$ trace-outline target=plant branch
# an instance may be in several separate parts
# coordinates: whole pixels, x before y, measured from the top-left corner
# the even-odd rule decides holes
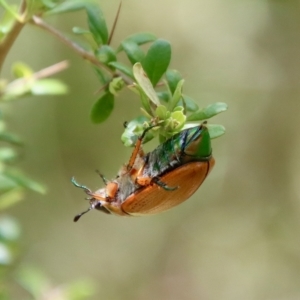
[[[0,73],[7,55],[12,46],[25,24],[25,23],[20,22],[19,20],[15,20],[15,21],[10,31],[5,37],[3,41],[0,45]],[[26,8],[26,4],[25,0],[23,0],[20,6],[19,13],[22,14],[25,12]]]
[[[66,45],[73,50],[83,58],[89,61],[93,64],[101,68],[103,68],[108,72],[114,75],[112,70],[111,70],[106,66],[100,62],[98,60],[94,55],[86,51],[77,44],[74,42],[70,40],[59,31],[53,27],[46,23],[40,18],[37,16],[33,16],[32,19],[34,24],[43,29],[49,32],[57,38]]]
[[[32,77],[35,79],[39,79],[51,76],[60,72],[64,70],[69,67],[69,65],[68,61],[65,60],[45,68],[33,74]]]
[[[49,32],[57,38],[83,58],[87,60],[96,66],[102,69],[104,69],[114,77],[117,75],[118,76],[122,77],[122,78],[126,84],[132,84],[132,81],[118,71],[115,71],[115,72],[99,61],[92,53],[88,52],[72,41],[65,36],[59,31],[45,22],[40,18],[37,16],[33,16],[32,19],[33,24]]]

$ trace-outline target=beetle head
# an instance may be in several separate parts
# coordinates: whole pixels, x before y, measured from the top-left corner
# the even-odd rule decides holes
[[[73,220],[76,222],[80,219],[80,217],[88,212],[93,209],[96,209],[105,213],[110,214],[110,212],[104,207],[103,206],[101,202],[105,201],[106,199],[106,188],[103,188],[98,190],[94,193],[89,189],[84,186],[81,186],[76,183],[74,179],[72,182],[74,183],[75,182],[77,187],[84,188],[82,189],[86,192],[85,193],[92,197],[85,199],[89,200],[90,206],[87,210],[83,212],[76,215]]]

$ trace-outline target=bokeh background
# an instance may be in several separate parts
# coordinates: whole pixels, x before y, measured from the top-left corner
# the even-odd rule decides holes
[[[25,27],[6,61],[4,74],[8,74],[11,63],[16,60],[26,62],[37,70],[67,58],[72,66],[58,77],[68,84],[70,91],[68,95],[60,97],[29,98],[3,107],[10,129],[23,137],[25,146],[19,166],[49,188],[46,196],[28,192],[25,201],[6,212],[18,220],[23,229],[21,265],[30,265],[41,269],[56,286],[80,279],[92,280],[97,291],[91,299],[136,299],[271,300],[300,300],[300,190],[300,140],[299,135],[300,97],[300,6],[299,1],[243,0],[235,1],[157,0],[147,1],[125,0],[114,39],[114,45],[131,33],[147,30],[171,42],[173,51],[171,67],[180,71],[186,80],[184,92],[197,100],[200,106],[219,101],[228,103],[230,110],[214,118],[213,122],[222,124],[228,129],[224,136],[213,141],[216,166],[199,191],[188,201],[176,208],[160,215],[141,218],[123,218],[110,216],[94,211],[85,216],[76,224],[72,222],[73,216],[87,208],[83,192],[71,186],[70,179],[73,174],[78,181],[96,190],[103,184],[94,170],[99,169],[109,178],[114,176],[122,163],[127,161],[131,150],[122,146],[120,139],[124,121],[136,116],[139,108],[138,100],[129,92],[122,92],[116,102],[116,108],[110,119],[103,125],[92,125],[89,119],[89,111],[97,97],[93,94],[99,87],[95,74],[88,64],[46,32],[32,26]],[[74,13],[46,20],[66,32],[70,32],[73,25],[85,25],[84,13]],[[111,26],[119,1],[113,0],[100,4]],[[26,293],[16,286],[14,291],[16,299],[26,299]]]

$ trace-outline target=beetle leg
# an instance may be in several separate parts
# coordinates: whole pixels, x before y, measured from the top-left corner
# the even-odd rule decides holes
[[[160,180],[158,177],[153,177],[152,180],[152,182],[163,188],[165,190],[169,191],[173,191],[179,188],[179,186],[174,187],[170,187],[165,183],[161,181]]]
[[[169,191],[173,191],[179,188],[177,187],[179,186],[174,187],[170,187],[165,183],[161,181],[160,181],[158,177],[137,177],[135,181],[136,181],[136,183],[142,186],[148,186],[152,183],[154,183],[166,190]]]
[[[152,125],[154,126],[150,126],[144,130],[142,134],[138,139],[135,146],[128,164],[127,166],[127,170],[131,170],[134,164],[138,154],[140,153],[141,149],[141,145],[144,138],[147,132],[152,129],[152,128],[158,126],[156,125]]]
[[[76,182],[75,178],[73,176],[71,180],[71,181],[73,184],[75,186],[84,190],[84,192],[86,192],[89,196],[92,192],[89,188],[84,185],[82,185]]]
[[[101,174],[99,170],[96,170],[96,172],[101,178],[105,185],[107,185],[109,181],[105,178],[105,177],[102,173]]]
[[[152,178],[150,177],[145,177],[139,176],[141,177],[136,177],[135,182],[140,185],[143,186],[147,186],[151,184],[152,180]]]
[[[113,199],[115,198],[118,191],[118,184],[116,182],[110,181],[112,182],[108,182],[108,183],[105,190],[106,196],[106,197],[108,201]]]

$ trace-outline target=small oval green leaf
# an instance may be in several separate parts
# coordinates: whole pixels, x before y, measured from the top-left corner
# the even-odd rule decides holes
[[[142,49],[135,43],[131,41],[123,41],[122,44],[122,46],[129,60],[132,64],[135,64],[136,62],[140,62],[144,59],[145,55]]]
[[[222,112],[227,110],[228,107],[226,103],[218,102],[213,104],[212,104],[199,111],[196,112],[190,115],[187,120],[190,121],[199,121],[203,120],[208,119]]]
[[[157,106],[161,104],[160,103],[157,95],[147,75],[143,69],[141,63],[136,63],[133,67],[133,73],[136,80],[136,81],[141,88],[147,96],[152,102],[154,104]]]
[[[127,38],[123,40],[121,44],[117,49],[117,52],[119,52],[123,50],[123,46],[122,44],[125,43],[129,42],[133,42],[138,45],[141,45],[150,42],[154,41],[158,38],[156,36],[151,33],[138,33],[131,35],[127,37]]]
[[[162,39],[158,39],[151,45],[145,57],[142,62],[143,67],[154,87],[166,71],[169,65],[171,57],[171,47],[168,41]]]
[[[169,108],[171,112],[177,105],[182,98],[182,88],[184,83],[184,79],[181,79],[178,83],[176,88],[173,94],[171,101],[169,103]]]
[[[205,125],[207,126],[210,136],[211,139],[213,139],[223,135],[225,132],[226,131],[224,126],[217,124],[209,124]]]
[[[73,33],[79,35],[90,34],[92,33],[88,30],[84,28],[78,27],[76,27],[76,26],[72,28],[72,31]]]
[[[98,100],[93,106],[91,112],[91,119],[93,123],[101,123],[103,122],[109,117],[113,110],[114,106],[114,95],[109,92],[107,92],[102,96],[98,99]]]
[[[44,186],[37,182],[29,178],[23,174],[19,171],[15,169],[9,169],[11,170],[7,170],[4,175],[8,178],[14,181],[19,187],[23,187],[36,192],[43,194],[45,194],[46,190]]]
[[[98,5],[92,4],[86,4],[86,10],[88,18],[88,24],[90,32],[91,32],[96,43],[99,45],[107,44],[108,38],[108,32],[106,22],[102,11]]]
[[[108,64],[113,61],[116,61],[116,55],[114,51],[111,47],[107,45],[103,45],[97,50],[95,54],[99,61],[105,64]]]
[[[108,64],[108,65],[112,67],[113,67],[126,75],[132,79],[134,79],[133,73],[131,68],[130,68],[124,64],[121,63],[116,61],[113,61]]]
[[[68,92],[68,88],[64,83],[59,80],[55,79],[41,79],[37,81],[36,81],[32,84],[31,91],[32,95],[58,95],[65,94]]]
[[[86,4],[85,1],[81,0],[68,0],[56,5],[54,5],[56,6],[52,9],[46,12],[46,15],[50,15],[63,13],[76,11],[85,8]]]
[[[176,70],[167,70],[166,75],[165,74],[167,82],[172,95],[173,95],[180,80],[182,80],[182,77],[180,73]]]
[[[32,69],[26,64],[21,62],[17,62],[13,64],[12,69],[13,76],[16,78],[20,78],[29,77],[34,73]]]
[[[199,110],[199,106],[197,104],[192,98],[188,96],[183,94],[182,96],[184,100],[185,104],[186,110],[190,112],[194,112],[198,110]],[[178,105],[183,105],[182,99],[181,101],[179,101]]]

